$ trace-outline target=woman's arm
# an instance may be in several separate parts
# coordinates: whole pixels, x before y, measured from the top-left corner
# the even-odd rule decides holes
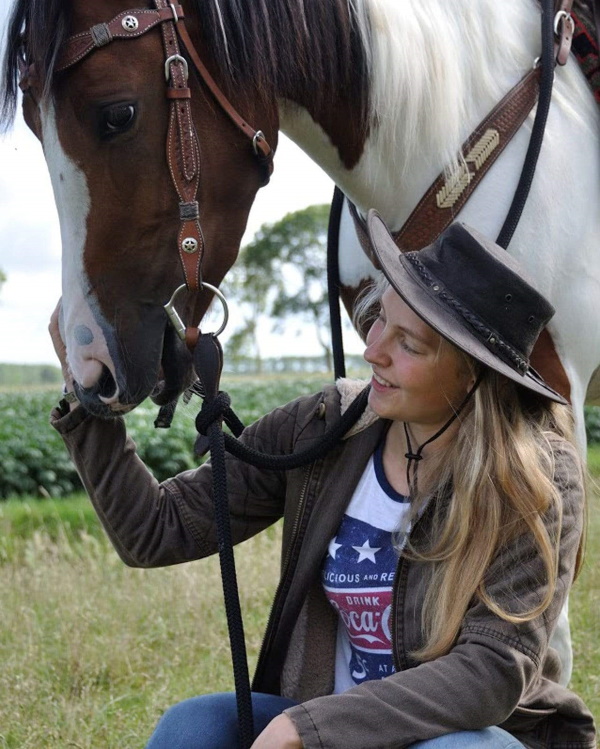
[[[216,538],[212,500],[212,473],[210,462],[159,483],[136,453],[135,444],[127,435],[124,420],[120,417],[110,420],[100,419],[89,415],[80,407],[64,417],[54,410],[50,422],[61,434],[86,490],[109,537],[124,562],[131,566],[149,567],[169,565],[203,557],[216,551]],[[283,511],[285,491],[285,476],[279,472],[262,472],[227,455],[228,492],[231,514],[233,540],[237,543],[253,535],[278,519]],[[245,431],[244,441],[257,449],[275,451],[282,448],[275,438],[283,432],[277,429],[287,417],[277,410]]]

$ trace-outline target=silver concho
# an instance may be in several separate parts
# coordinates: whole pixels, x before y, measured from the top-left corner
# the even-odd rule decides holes
[[[131,15],[127,15],[122,19],[121,24],[123,28],[127,31],[136,31],[139,26],[139,21],[135,16]]]
[[[189,253],[193,253],[197,250],[198,246],[198,242],[195,238],[191,237],[187,237],[182,240],[181,246],[184,252]]]

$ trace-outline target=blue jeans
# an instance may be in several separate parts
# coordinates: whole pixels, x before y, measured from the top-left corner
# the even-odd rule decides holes
[[[219,693],[194,697],[174,705],[164,713],[148,743],[146,749],[236,749],[239,745],[236,700],[234,693]],[[496,727],[475,731],[464,731],[429,740],[421,741],[412,745],[411,749],[524,749],[522,744],[503,730]],[[252,693],[256,736],[260,733],[273,718],[296,703],[286,698],[266,694]]]

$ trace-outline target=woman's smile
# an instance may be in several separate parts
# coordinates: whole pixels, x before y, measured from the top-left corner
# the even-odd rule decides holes
[[[384,378],[379,375],[375,372],[373,372],[372,379],[372,386],[374,389],[382,391],[390,389],[394,389],[397,388]]]

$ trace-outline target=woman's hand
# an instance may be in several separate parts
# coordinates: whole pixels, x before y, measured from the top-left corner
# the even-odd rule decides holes
[[[61,309],[61,301],[60,298],[51,316],[48,329],[53,343],[54,348],[61,366],[66,392],[73,392],[73,378],[68,364],[66,346],[63,340],[60,332],[59,321]],[[77,407],[79,402],[75,401],[70,404],[70,411]]]
[[[299,735],[293,723],[285,714],[281,714],[272,720],[256,739],[252,745],[251,749],[302,749],[303,745]]]
[[[61,335],[59,325],[59,321],[61,309],[61,300],[60,298],[51,316],[48,329],[50,334],[55,351],[59,360],[67,388],[72,390],[72,379],[67,361],[67,354],[66,347]]]

